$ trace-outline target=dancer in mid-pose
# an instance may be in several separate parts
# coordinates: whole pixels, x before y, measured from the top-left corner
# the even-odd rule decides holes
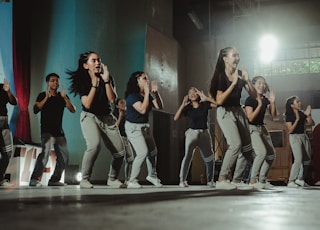
[[[92,174],[93,166],[97,158],[101,148],[101,139],[103,140],[105,145],[111,153],[113,159],[107,183],[109,186],[118,188],[123,186],[123,184],[118,178],[119,173],[122,165],[125,152],[125,147],[115,118],[112,114],[111,103],[114,103],[117,96],[114,86],[114,80],[109,74],[108,67],[102,63],[99,55],[95,52],[90,51],[79,55],[78,68],[74,71],[66,71],[70,76],[71,84],[70,91],[76,95],[79,94],[81,98],[82,107],[82,111],[80,115],[80,124],[87,148],[84,154],[82,162],[82,179],[80,183],[80,188],[93,188],[90,178]]]
[[[252,79],[252,83],[256,90],[257,94],[257,98],[248,97],[245,102],[245,110],[249,121],[249,125],[252,143],[253,148],[255,153],[255,157],[252,166],[250,175],[250,183],[253,187],[258,189],[265,188],[271,188],[274,186],[266,180],[268,173],[275,158],[275,150],[269,133],[265,126],[264,119],[265,113],[268,108],[270,114],[272,118],[275,118],[277,114],[275,103],[275,96],[274,92],[270,92],[267,84],[265,78],[261,76],[257,76]],[[268,97],[263,95],[269,91]]]
[[[289,140],[294,159],[291,169],[289,178],[287,186],[290,187],[309,186],[304,180],[309,169],[311,162],[312,153],[311,150],[311,145],[305,129],[305,125],[313,126],[315,123],[311,116],[311,107],[309,104],[303,112],[301,109],[302,106],[300,98],[296,96],[293,96],[287,99],[286,104],[285,119],[289,134]]]
[[[211,97],[207,97],[202,91],[200,91],[194,87],[191,87],[188,92],[188,95],[185,96],[181,105],[175,114],[174,119],[175,121],[181,118],[181,115],[187,116],[189,119],[189,127],[185,133],[185,154],[181,164],[180,173],[180,180],[179,187],[188,187],[188,183],[186,180],[189,170],[194,153],[196,147],[199,147],[201,155],[205,163],[206,167],[207,185],[211,187],[216,186],[213,180],[214,172],[214,165],[215,161],[212,140],[210,132],[208,128],[208,123],[207,119],[209,110],[215,105],[215,101]]]
[[[244,68],[242,71],[238,70],[238,64],[240,60],[238,51],[235,48],[229,47],[220,50],[212,81],[211,79],[210,93],[217,103],[217,120],[229,146],[225,154],[222,164],[218,180],[216,183],[216,189],[229,190],[235,189],[239,186],[243,186],[239,180],[246,168],[248,161],[252,160],[253,152],[249,130],[248,120],[240,104],[241,93],[243,88],[245,88],[251,97],[256,98],[256,91],[253,86],[246,70]],[[237,163],[234,173],[232,184],[228,181],[228,177],[233,168],[236,162]]]
[[[149,113],[153,107],[156,109],[162,109],[163,105],[162,100],[158,91],[158,87],[155,81],[151,81],[151,90],[149,84],[149,80],[147,74],[142,71],[137,71],[132,74],[128,81],[125,96],[127,108],[126,116],[125,129],[128,138],[134,149],[136,155],[133,162],[130,179],[127,185],[128,188],[142,188],[138,181],[138,177],[140,173],[141,166],[145,159],[147,164],[148,175],[145,179],[157,187],[162,187],[161,182],[157,175],[156,167],[157,163],[157,148],[150,127],[148,120]]]

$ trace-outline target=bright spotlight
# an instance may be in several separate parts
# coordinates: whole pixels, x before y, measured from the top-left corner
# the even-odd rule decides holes
[[[260,41],[260,60],[265,63],[269,63],[274,59],[276,51],[277,45],[277,41],[274,36],[270,35],[266,35],[262,37]]]
[[[82,173],[80,172],[78,172],[75,176],[76,181],[80,182],[82,179]]]

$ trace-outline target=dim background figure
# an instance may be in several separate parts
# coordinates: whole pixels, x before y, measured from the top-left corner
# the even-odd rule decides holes
[[[41,112],[41,152],[38,156],[36,162],[29,184],[29,186],[40,187],[42,186],[40,179],[46,166],[52,147],[54,148],[56,155],[56,165],[53,173],[48,183],[48,186],[64,186],[64,183],[60,182],[61,176],[68,163],[69,155],[66,138],[62,126],[62,121],[64,108],[67,108],[70,112],[74,113],[76,109],[69,99],[65,91],[64,86],[62,86],[62,90],[58,93],[59,83],[59,75],[55,73],[51,73],[46,76],[47,90],[39,94],[34,105],[34,114]]]
[[[126,103],[125,99],[121,98],[117,98],[116,103],[115,101],[115,106],[113,114],[117,119],[116,124],[118,125],[125,147],[125,155],[124,159],[125,165],[124,164],[125,181],[124,183],[126,186],[130,178],[132,168],[132,164],[134,159],[134,152],[131,144],[129,141],[125,132],[125,127],[124,127],[126,112]]]
[[[13,185],[8,180],[4,178],[6,170],[9,164],[10,157],[12,156],[13,148],[13,141],[11,132],[8,121],[8,115],[7,104],[9,103],[12,105],[17,105],[17,100],[16,98],[12,93],[8,82],[5,78],[3,84],[0,84],[0,129],[1,133],[0,140],[0,186],[5,187],[12,187]]]

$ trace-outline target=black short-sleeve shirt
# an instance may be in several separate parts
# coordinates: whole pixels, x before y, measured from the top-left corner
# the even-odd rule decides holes
[[[267,107],[270,103],[270,102],[264,95],[262,98],[262,105],[261,109],[255,119],[251,122],[249,121],[250,124],[257,125],[263,125],[264,123],[264,117]],[[253,108],[254,111],[256,109],[258,105],[258,101],[254,98],[250,96],[248,97],[247,97],[245,102],[245,106],[249,106]]]
[[[111,105],[107,97],[106,92],[106,87],[102,78],[101,77],[100,82],[100,83],[96,89],[95,95],[92,103],[90,108],[89,109],[85,108],[82,104],[82,110],[88,112],[92,113],[99,116],[105,115],[109,115],[112,111]],[[91,85],[90,84],[85,91],[80,93],[80,97],[88,95],[91,89]],[[113,79],[110,75],[110,84],[114,87],[115,84]]]
[[[152,110],[153,105],[152,101],[153,99],[151,95],[149,95],[149,104],[146,113],[142,114],[137,111],[132,105],[139,101],[143,103],[144,97],[138,93],[132,93],[127,96],[126,101],[127,110],[126,113],[126,120],[133,123],[148,123],[148,118],[150,110]]]
[[[41,133],[49,133],[54,136],[56,137],[61,136],[65,135],[64,134],[62,127],[62,120],[64,109],[66,105],[65,99],[61,97],[60,92],[58,92],[58,94],[54,96],[49,97],[48,99],[40,111],[41,111]],[[38,102],[42,101],[45,97],[46,96],[46,92],[41,92],[38,96],[36,100]],[[35,109],[35,111],[39,111],[36,108]]]
[[[245,83],[245,81],[241,79],[238,79],[237,84],[231,93],[221,106],[226,107],[240,106],[240,102],[242,89],[244,87]],[[224,71],[223,74],[220,75],[219,78],[217,89],[219,91],[226,91],[228,88],[232,83],[233,82],[229,81]]]
[[[291,134],[303,134],[305,131],[305,124],[307,116],[301,111],[299,111],[299,114],[300,118],[296,127]],[[293,115],[286,115],[285,118],[286,122],[291,122],[293,125],[294,121],[295,123],[296,117],[293,113]]]
[[[208,113],[209,109],[211,109],[211,103],[207,101],[203,102],[200,102],[199,107],[195,108],[190,104],[185,107],[184,108],[182,111],[183,114],[189,118],[189,128],[194,129],[207,129],[208,127],[207,123]]]

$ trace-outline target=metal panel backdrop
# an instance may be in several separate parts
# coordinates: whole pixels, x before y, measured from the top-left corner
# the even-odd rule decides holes
[[[157,31],[149,26],[147,29],[146,47],[145,62],[145,70],[151,80],[156,80],[158,83],[158,89],[162,97],[164,104],[164,111],[174,114],[179,105],[178,102],[178,72],[177,68],[178,58],[178,43],[174,40],[168,37]]]

